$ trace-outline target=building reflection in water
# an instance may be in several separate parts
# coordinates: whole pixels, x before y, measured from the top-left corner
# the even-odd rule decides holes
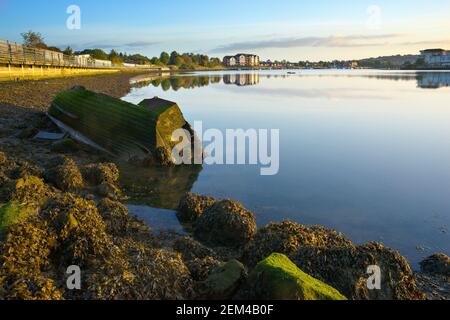
[[[247,86],[259,84],[260,79],[260,75],[257,73],[251,73],[249,74],[236,74],[224,75],[223,79],[224,83],[229,85],[232,84],[240,86]]]
[[[251,73],[247,74],[239,74],[217,75],[212,76],[204,75],[193,75],[165,77],[156,76],[152,77],[148,77],[139,81],[132,82],[131,86],[135,88],[142,88],[151,85],[155,87],[160,87],[165,91],[171,90],[176,91],[183,89],[189,89],[208,86],[221,83],[222,80],[225,85],[250,86],[259,84],[260,80],[260,74],[256,73]]]
[[[139,88],[151,85],[155,87],[160,87],[165,91],[171,90],[176,91],[183,89],[191,89],[201,87],[205,87],[210,85],[219,84],[223,81],[224,85],[248,86],[259,85],[261,77],[266,79],[277,78],[287,78],[287,75],[267,75],[256,73],[246,73],[242,74],[210,75],[182,75],[165,77],[157,76],[150,77],[131,83],[132,87]],[[383,80],[404,81],[417,81],[417,86],[426,89],[436,89],[446,87],[450,87],[450,72],[414,72],[406,73],[401,72],[397,73],[363,74],[340,74],[338,73],[325,75],[329,77],[359,77]],[[299,74],[298,77],[324,76],[324,75],[308,74]]]
[[[420,73],[418,77],[418,86],[421,88],[436,89],[444,87],[450,87],[450,72],[427,72],[425,73]]]

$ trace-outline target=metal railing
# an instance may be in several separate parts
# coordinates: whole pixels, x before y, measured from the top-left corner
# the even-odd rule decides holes
[[[51,66],[58,67],[94,68],[99,68],[103,69],[114,68],[114,69],[123,68],[162,69],[159,67],[146,65],[128,64],[126,66],[112,65],[105,65],[105,63],[84,57],[74,56],[70,56],[59,52],[24,46],[15,42],[0,40],[0,64],[17,65]]]

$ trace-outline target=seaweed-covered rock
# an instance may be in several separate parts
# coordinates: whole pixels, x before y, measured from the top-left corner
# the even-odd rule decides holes
[[[208,209],[197,220],[194,225],[194,233],[197,238],[208,243],[232,247],[237,247],[245,244],[252,239],[256,232],[257,228],[255,219],[253,213],[245,209],[242,204],[231,200],[223,200],[218,202]]]
[[[214,251],[202,244],[190,237],[184,237],[176,240],[173,246],[174,250],[182,254],[184,261],[188,261],[196,259],[203,259],[208,257],[212,257],[217,258],[217,257]]]
[[[11,226],[24,221],[30,217],[34,214],[37,214],[37,209],[31,206],[23,205],[16,202],[10,202],[3,205],[0,204],[0,233],[5,231]]]
[[[106,233],[106,226],[100,215],[94,202],[85,200],[72,194],[64,194],[51,199],[43,209],[42,214],[43,218],[50,223],[50,226],[58,236],[58,241],[59,259],[60,263],[69,265],[76,264],[83,268],[94,265],[111,257],[117,249],[114,245],[111,239]]]
[[[180,202],[177,213],[179,220],[184,223],[190,223],[194,222],[208,209],[216,203],[216,201],[214,198],[205,196],[188,193]]]
[[[12,180],[5,184],[0,191],[0,201],[7,202],[11,201],[15,201],[24,205],[28,205],[37,206],[42,205],[47,200],[50,193],[47,187],[41,179],[37,177],[33,176],[26,176],[17,180]]]
[[[298,268],[289,258],[282,254],[275,253],[259,263],[249,276],[243,293],[247,299],[264,300],[346,300],[346,297],[342,295],[339,291],[317,279],[315,279]]]
[[[232,260],[227,263],[219,267],[212,272],[207,279],[199,284],[199,294],[202,299],[217,300],[227,300],[232,298],[241,284],[245,281],[247,274],[245,267],[238,260]]]
[[[450,277],[450,258],[446,255],[442,253],[438,253],[431,256],[423,260],[420,264],[422,272],[430,274],[442,275]]]
[[[96,186],[96,191],[100,196],[110,198],[114,200],[119,200],[122,196],[122,192],[118,186],[118,182],[120,177],[120,172],[116,165],[112,163],[100,163],[96,164],[92,164],[85,166],[82,170],[83,177],[92,185]]]
[[[122,235],[126,233],[130,225],[130,219],[128,210],[126,206],[119,202],[106,198],[104,198],[99,202],[97,206],[100,213],[107,227],[107,232],[116,235]]]
[[[316,247],[302,247],[294,254],[292,259],[298,267],[312,276],[333,286],[350,299],[357,300],[419,300],[425,297],[416,286],[415,279],[407,260],[398,253],[387,248],[380,244],[370,243],[366,245],[355,247],[336,247],[332,248]],[[368,269],[369,266],[378,266],[381,271],[381,290],[369,290],[368,285],[368,280],[370,276]]]
[[[109,275],[99,272],[92,277],[89,282],[92,286],[91,290],[97,293],[96,297],[102,299],[121,299],[144,300],[181,300],[192,299],[194,296],[194,284],[192,278],[188,269],[182,260],[180,254],[163,249],[154,249],[137,242],[129,241],[122,246],[121,251],[127,252],[128,268],[124,269],[115,270]],[[105,290],[105,285],[108,290]]]
[[[204,281],[210,276],[213,271],[222,265],[222,262],[213,257],[209,256],[204,258],[196,258],[192,260],[185,262],[192,276],[195,281]]]
[[[82,170],[83,176],[87,181],[93,185],[99,185],[106,182],[106,183],[115,184],[117,183],[120,177],[120,172],[116,165],[112,163],[97,163],[93,164],[86,165]]]
[[[36,220],[14,225],[10,228],[6,242],[3,246],[0,244],[0,282],[0,288],[5,298],[15,300],[57,300],[62,299],[63,293],[57,286],[54,280],[48,277],[48,271],[50,264],[50,255],[56,243],[56,237],[47,226],[46,223],[36,218]],[[47,273],[43,273],[45,269]]]
[[[73,159],[65,157],[54,159],[54,160],[50,169],[46,171],[45,176],[46,176],[46,180],[54,184],[58,188],[63,191],[74,192],[82,189],[84,185],[83,178],[79,169],[77,165]]]
[[[41,178],[43,175],[43,170],[38,166],[27,161],[19,160],[12,160],[8,159],[8,161],[3,164],[3,170],[9,178],[14,179],[18,179],[23,178],[27,176],[35,176]]]
[[[333,230],[330,230],[320,226],[305,226],[289,221],[285,221],[278,224],[272,223],[259,230],[251,242],[245,247],[243,255],[243,261],[248,265],[252,267],[265,258],[274,252],[283,253],[292,259],[292,256],[299,248],[308,246],[328,248],[333,247],[354,247],[351,241],[341,234]]]

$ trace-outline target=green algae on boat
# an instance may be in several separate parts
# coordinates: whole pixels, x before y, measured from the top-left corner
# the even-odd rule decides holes
[[[170,154],[174,145],[172,141],[172,134],[175,130],[189,127],[176,103],[157,98],[142,101],[140,105],[136,105],[102,94],[89,91],[80,86],[59,93],[55,98],[48,112],[51,119],[62,129],[69,132],[73,138],[121,158],[145,157],[156,152],[160,148],[164,148]]]

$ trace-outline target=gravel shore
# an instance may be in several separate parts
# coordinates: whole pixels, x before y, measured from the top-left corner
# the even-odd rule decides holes
[[[13,82],[0,82],[0,114],[11,108],[5,106],[16,106],[28,109],[46,111],[54,96],[59,92],[77,85],[83,86],[90,90],[103,93],[112,96],[120,98],[129,92],[130,86],[129,82],[131,78],[146,73],[126,72],[121,72],[114,74],[108,74],[88,76],[73,77],[38,80],[32,80]]]

